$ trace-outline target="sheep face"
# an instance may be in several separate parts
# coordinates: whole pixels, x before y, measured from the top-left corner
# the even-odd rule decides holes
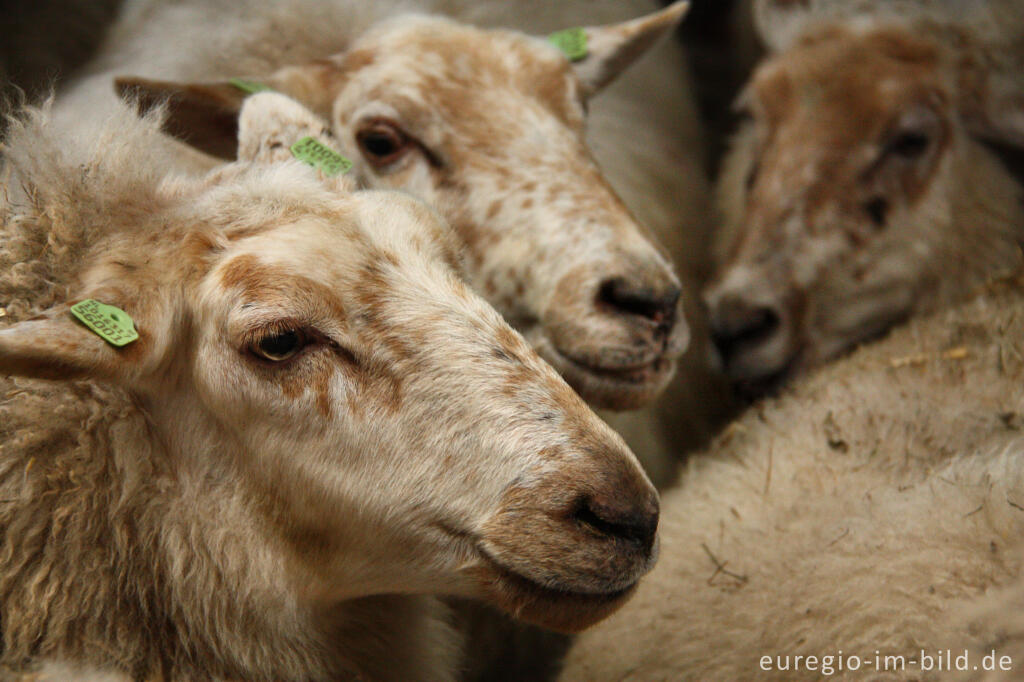
[[[1012,181],[979,144],[968,136],[957,106],[963,99],[962,73],[953,68],[939,44],[925,33],[892,26],[863,25],[822,27],[758,68],[739,103],[750,116],[737,135],[720,184],[721,208],[726,221],[720,242],[721,271],[705,292],[717,345],[729,374],[739,383],[758,392],[798,369],[819,363],[881,333],[928,303],[967,287],[968,274],[1016,258],[1010,232],[1021,224]]]
[[[680,285],[669,260],[608,186],[588,151],[584,138],[585,101],[680,18],[684,5],[678,5],[652,17],[621,26],[590,29],[591,55],[575,65],[545,40],[511,32],[480,30],[445,19],[411,16],[383,23],[362,36],[346,53],[313,64],[283,69],[263,81],[330,117],[333,133],[356,164],[355,176],[364,187],[404,189],[427,201],[446,217],[467,246],[466,277],[590,403],[626,410],[651,401],[666,386],[689,339],[681,312]],[[208,84],[183,95],[193,101],[215,93],[220,102],[238,95]],[[122,87],[135,91],[153,89],[153,84],[122,80]]]
[[[175,193],[145,203],[152,223],[106,239],[93,250],[75,298],[95,297],[131,313],[141,339],[118,351],[71,319],[65,307],[0,331],[0,372],[66,379],[72,376],[102,378],[124,385],[144,409],[181,473],[185,489],[208,476],[231,476],[252,513],[252,532],[277,552],[300,602],[316,606],[381,593],[445,593],[479,596],[528,621],[566,630],[580,629],[617,608],[652,564],[656,551],[657,495],[628,449],[496,313],[455,277],[451,236],[436,214],[404,194],[370,191],[345,197],[310,186],[308,169],[295,164],[220,171],[211,176],[212,187]]]

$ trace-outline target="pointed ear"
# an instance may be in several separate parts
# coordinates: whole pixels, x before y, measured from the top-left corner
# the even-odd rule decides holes
[[[584,29],[587,40],[587,55],[573,64],[589,96],[594,94],[614,79],[655,44],[660,37],[674,29],[689,10],[689,0],[679,0],[662,10],[640,18],[621,23]]]
[[[141,360],[146,342],[145,337],[118,349],[113,346],[72,317],[69,306],[63,305],[52,309],[42,316],[0,329],[0,375],[56,380],[69,380],[87,378],[114,380],[128,376]]]
[[[165,132],[205,153],[224,159],[235,160],[238,147],[238,118],[244,101],[251,93],[233,82],[189,83],[162,81],[133,77],[117,77],[114,88],[123,99],[134,99],[142,112],[166,102],[167,114],[163,128]],[[252,81],[290,96],[320,115],[329,116],[334,99],[341,84],[341,72],[336,60],[326,59],[303,65],[283,68],[268,77]]]
[[[290,148],[294,143],[307,136],[315,138],[329,147],[335,148],[333,136],[326,121],[298,102],[285,95],[274,92],[260,92],[246,99],[239,117],[238,130],[238,160],[260,163],[274,163],[293,158]]]
[[[812,16],[812,0],[754,0],[753,12],[755,28],[763,44],[772,52],[778,52],[787,48],[803,30]]]
[[[167,113],[163,126],[163,131],[203,152],[224,159],[235,159],[237,144],[237,120],[241,105],[247,93],[228,83],[189,84],[130,77],[115,78],[115,88],[120,97],[127,100],[134,100],[142,113],[166,102]]]

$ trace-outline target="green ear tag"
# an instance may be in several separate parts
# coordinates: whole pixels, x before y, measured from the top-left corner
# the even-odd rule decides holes
[[[555,32],[548,36],[548,41],[563,52],[570,61],[578,61],[584,59],[588,54],[587,35],[583,28],[576,27]]]
[[[253,94],[266,91],[272,91],[272,88],[263,84],[238,78],[230,78],[229,83],[238,89],[248,94]]]
[[[104,304],[92,299],[86,299],[72,306],[71,311],[74,316],[94,332],[112,345],[120,347],[132,342],[139,338],[132,319],[129,315],[117,307]]]
[[[353,165],[351,161],[328,147],[312,137],[308,136],[301,139],[289,148],[295,158],[322,171],[325,175],[332,176],[348,172]]]

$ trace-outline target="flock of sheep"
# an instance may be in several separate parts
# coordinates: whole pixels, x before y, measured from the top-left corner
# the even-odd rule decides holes
[[[735,101],[741,120],[714,187],[705,175],[704,139],[680,45],[669,37],[689,7],[650,0],[281,0],[127,0],[96,56],[45,105],[21,109],[6,124],[0,170],[0,680],[488,680],[1019,679],[1024,661],[1024,198],[1017,153],[1024,148],[1024,8],[1015,0],[753,0],[738,7],[768,50]],[[138,339],[119,347],[71,314],[83,298],[117,307],[107,324],[136,329]],[[583,26],[584,48],[559,48],[549,33]]]

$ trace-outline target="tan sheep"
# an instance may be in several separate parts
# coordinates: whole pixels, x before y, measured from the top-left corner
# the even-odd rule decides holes
[[[298,132],[318,132],[323,125],[301,106],[277,93],[248,99],[239,125],[241,160],[201,178],[172,176],[158,150],[158,121],[119,110],[95,140],[60,136],[38,112],[12,129],[0,216],[0,376],[0,440],[0,667],[29,672],[42,659],[143,679],[365,680],[455,679],[460,642],[438,593],[475,597],[537,625],[572,631],[588,625],[619,606],[654,559],[657,495],[626,447],[496,313],[455,277],[455,241],[436,214],[405,194],[349,191],[346,182],[279,158]],[[100,300],[133,317],[139,339],[118,349],[71,317],[68,305],[86,297]],[[63,669],[53,662],[40,675]]]
[[[988,2],[765,0],[755,4],[761,33],[773,52],[757,69],[737,104],[750,118],[736,136],[718,187],[724,220],[719,247],[720,270],[705,294],[719,348],[730,377],[756,391],[846,352],[909,317],[970,298],[980,283],[1019,267],[1024,229],[1024,199],[1019,183],[990,146],[1024,149],[1024,12],[1015,0],[992,0]]]

